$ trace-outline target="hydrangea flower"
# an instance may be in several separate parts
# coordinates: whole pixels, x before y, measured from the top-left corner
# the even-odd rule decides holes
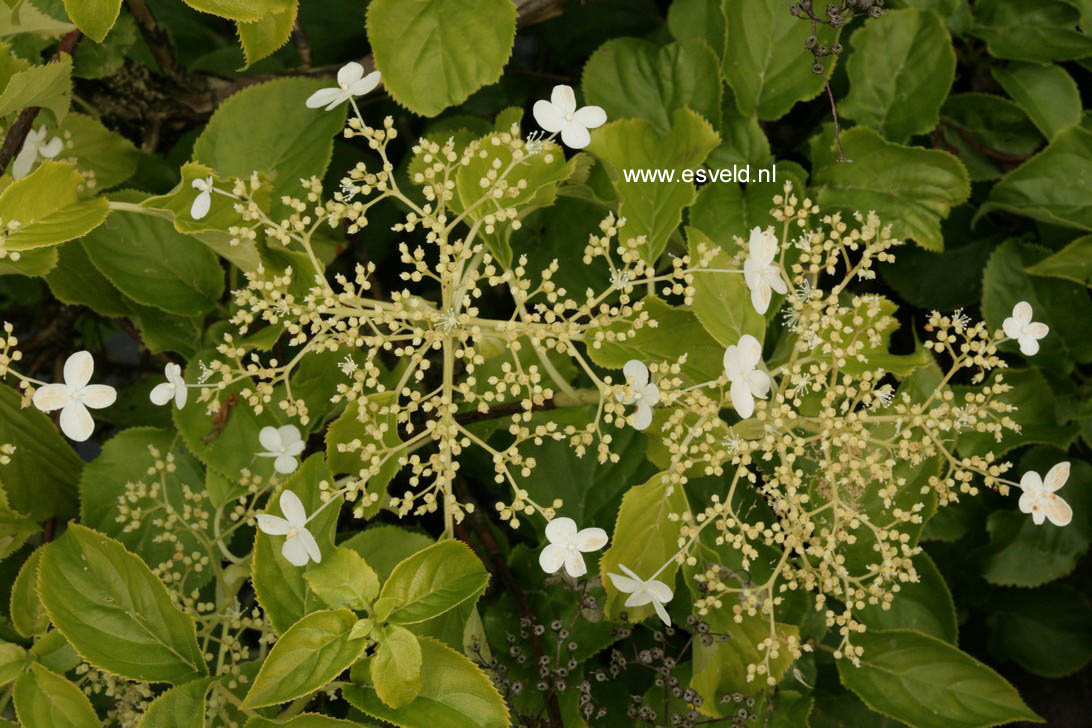
[[[741,418],[746,419],[754,413],[754,397],[765,399],[771,387],[771,381],[768,374],[756,368],[761,360],[762,346],[752,335],[744,334],[737,345],[728,346],[724,354],[723,361],[726,374],[730,383],[730,393],[733,406]]]
[[[378,85],[382,77],[378,70],[365,75],[363,66],[355,61],[342,66],[337,75],[338,86],[320,89],[312,94],[306,101],[306,106],[310,108],[318,108],[323,107],[328,111],[356,96],[362,96],[374,90]]]
[[[279,504],[284,518],[266,514],[257,514],[258,529],[269,535],[285,535],[286,539],[282,547],[282,554],[287,561],[297,567],[305,566],[311,560],[320,564],[322,556],[318,544],[306,526],[309,520],[302,503],[293,491],[285,490],[280,495]]]
[[[751,232],[749,243],[749,256],[745,259],[743,267],[745,282],[751,292],[752,305],[759,314],[766,314],[774,291],[784,295],[787,291],[787,285],[782,277],[779,267],[772,264],[777,252],[778,242],[772,228],[768,228],[764,231],[758,227],[754,227]]]
[[[607,574],[615,588],[621,592],[631,594],[624,603],[627,608],[652,604],[657,615],[666,625],[671,625],[670,618],[664,606],[673,598],[673,591],[668,585],[660,581],[653,579],[646,581],[641,579],[631,570],[623,564],[619,564],[619,568],[625,572],[625,576],[613,573]]]
[[[290,474],[295,471],[298,465],[297,457],[304,451],[305,445],[298,428],[294,425],[288,424],[278,428],[270,426],[264,427],[259,433],[259,442],[267,451],[258,453],[260,457],[275,457],[274,466],[275,471],[282,474]]]
[[[1073,513],[1072,508],[1055,493],[1067,483],[1070,472],[1070,462],[1066,461],[1055,464],[1049,471],[1044,478],[1034,471],[1025,472],[1018,484],[1023,491],[1019,500],[1019,507],[1022,512],[1031,514],[1035,525],[1041,525],[1047,518],[1055,525],[1060,527],[1068,525],[1071,521]]]
[[[163,406],[173,399],[178,409],[182,409],[187,402],[188,390],[186,383],[182,376],[182,369],[178,364],[168,363],[163,371],[167,381],[156,385],[150,393],[150,401],[157,406]]]
[[[61,410],[59,421],[60,428],[67,437],[78,442],[86,441],[94,431],[94,422],[87,408],[100,409],[112,405],[116,399],[116,390],[109,385],[89,384],[94,368],[93,356],[88,351],[79,351],[68,357],[63,368],[64,383],[55,383],[44,385],[35,392],[32,400],[35,407],[44,412]]]
[[[608,120],[605,112],[600,106],[585,106],[578,109],[573,89],[567,85],[558,85],[553,88],[550,100],[538,100],[533,107],[533,114],[536,121],[543,129],[552,134],[560,132],[563,143],[571,148],[578,149],[586,147],[590,142],[589,129],[603,125]]]
[[[190,215],[195,220],[199,220],[205,217],[209,212],[211,205],[211,193],[214,182],[213,177],[210,176],[204,179],[194,179],[191,184],[193,188],[199,191],[191,206]]]
[[[39,156],[48,159],[56,158],[63,149],[64,144],[61,138],[55,136],[47,142],[45,140],[48,133],[46,127],[42,126],[28,133],[24,143],[11,168],[13,179],[20,179],[28,175]]]
[[[645,364],[638,360],[628,360],[622,369],[627,384],[632,391],[630,395],[619,395],[618,398],[624,405],[635,404],[636,408],[630,419],[630,423],[636,430],[645,430],[652,421],[652,407],[659,402],[659,391],[655,384],[651,383],[649,370]]]
[[[1038,341],[1046,336],[1049,332],[1049,326],[1043,323],[1032,321],[1033,313],[1032,305],[1025,301],[1020,301],[1013,307],[1012,315],[1004,320],[1002,327],[1006,336],[1018,342],[1021,353],[1027,356],[1034,356],[1039,350],[1040,346]]]
[[[540,567],[547,573],[553,574],[563,566],[568,574],[575,578],[585,575],[587,570],[582,553],[599,550],[608,542],[608,536],[603,529],[595,527],[578,530],[575,521],[567,517],[560,517],[550,520],[546,525],[545,534],[549,544],[543,548],[539,558]]]

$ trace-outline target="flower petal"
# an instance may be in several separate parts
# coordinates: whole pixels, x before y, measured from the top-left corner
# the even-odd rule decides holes
[[[577,527],[575,522],[570,517],[558,517],[549,521],[545,528],[545,533],[546,537],[551,544],[557,544],[566,545],[573,542],[577,534]]]
[[[556,573],[562,566],[565,562],[567,551],[565,547],[559,544],[550,543],[541,550],[539,557],[539,564],[543,571],[549,574]]]
[[[640,582],[632,578],[613,573],[606,574],[615,588],[619,591],[625,593],[631,593],[640,587]]]
[[[1033,313],[1032,306],[1026,301],[1021,301],[1014,305],[1012,316],[1020,325],[1026,325],[1032,321]]]
[[[27,139],[13,163],[11,169],[13,179],[17,180],[27,176],[32,168],[38,156],[38,146]]]
[[[307,528],[301,528],[298,533],[297,536],[303,544],[311,560],[317,563],[321,563],[322,557],[321,550],[314,537]]]
[[[746,380],[751,392],[755,397],[765,399],[771,388],[771,381],[769,376],[766,372],[755,370],[748,373]]]
[[[73,401],[62,407],[59,423],[62,432],[73,441],[80,442],[86,441],[94,431],[94,422],[86,407],[81,402]]]
[[[85,406],[95,409],[100,409],[111,406],[116,401],[117,393],[114,387],[107,385],[96,384],[85,386],[80,392],[79,397]]]
[[[762,346],[755,337],[749,334],[745,334],[739,339],[738,348],[740,355],[740,362],[744,370],[750,372],[761,360]]]
[[[282,450],[281,436],[277,428],[270,426],[262,428],[259,433],[259,442],[266,451],[276,453]]]
[[[274,468],[276,472],[286,475],[293,473],[298,468],[298,461],[294,456],[287,454],[282,454],[277,456],[274,462]]]
[[[278,429],[282,449],[286,449],[295,443],[301,443],[302,439],[300,431],[294,424],[285,424]]]
[[[643,606],[649,604],[652,600],[652,594],[645,588],[645,584],[641,582],[638,587],[624,602],[624,606],[630,607],[637,606]]]
[[[745,378],[738,378],[732,380],[730,391],[732,403],[738,414],[743,419],[747,419],[754,413],[754,400],[749,386]]]
[[[52,383],[43,386],[36,390],[32,400],[35,407],[41,411],[46,412],[54,411],[63,407],[69,402],[69,389],[66,385],[59,383]]]
[[[79,389],[88,384],[93,373],[94,363],[92,355],[86,351],[79,351],[69,356],[64,364],[63,375],[65,384],[74,389]]]
[[[633,389],[637,390],[643,387],[649,382],[650,374],[647,366],[639,360],[631,359],[624,364],[623,371],[626,381]]]
[[[307,519],[306,511],[299,497],[292,490],[283,490],[279,499],[279,505],[283,514],[287,521],[295,527],[300,528],[306,523]]]
[[[188,397],[188,389],[184,384],[177,387],[175,394],[175,404],[178,409],[182,409],[185,407]]]
[[[604,529],[596,527],[581,529],[575,536],[573,542],[581,552],[586,552],[595,551],[601,549],[608,541],[608,536]]]
[[[1019,339],[1019,347],[1022,354],[1026,356],[1033,356],[1037,354],[1040,349],[1040,345],[1037,339],[1023,334]]]
[[[190,215],[194,220],[199,220],[204,218],[208,213],[211,207],[211,193],[207,190],[199,193],[195,198],[191,206]]]
[[[348,89],[351,94],[355,96],[362,96],[374,90],[379,84],[381,79],[381,75],[379,71],[373,71],[363,78],[351,84]]]
[[[654,599],[665,604],[673,599],[673,591],[666,583],[654,579],[646,582],[646,587],[652,595]]]
[[[1042,491],[1044,486],[1042,479],[1037,472],[1029,471],[1023,474],[1019,483],[1019,487],[1025,491]]]
[[[561,84],[554,87],[551,96],[551,102],[563,116],[576,112],[576,101],[573,89],[567,85]]]
[[[1002,328],[1007,338],[1012,339],[1018,339],[1021,334],[1021,325],[1015,318],[1009,317],[1002,322]]]
[[[637,430],[646,430],[652,422],[653,416],[652,408],[642,401],[639,401],[635,409],[630,418],[630,423],[633,428]]]
[[[561,131],[561,138],[564,144],[573,149],[584,149],[591,141],[589,131],[584,127],[574,123],[570,123],[563,127]]]
[[[604,109],[598,106],[590,105],[576,110],[573,116],[573,122],[587,129],[596,128],[603,125],[607,120],[607,115]]]
[[[364,67],[359,63],[354,61],[346,64],[339,69],[337,76],[337,80],[340,85],[346,87],[362,79],[364,75]]]
[[[770,302],[772,294],[771,288],[769,284],[763,276],[759,275],[755,281],[755,285],[749,287],[751,291],[751,297],[752,305],[758,314],[764,314],[767,312]]]
[[[1052,493],[1063,487],[1066,483],[1070,474],[1070,470],[1071,466],[1069,461],[1064,461],[1056,464],[1047,472],[1043,480],[1043,489],[1048,493]]]
[[[1036,503],[1040,500],[1040,496],[1038,493],[1030,491],[1024,491],[1021,495],[1018,501],[1019,510],[1024,513],[1032,513],[1035,508]]]
[[[737,345],[729,345],[725,350],[723,357],[723,364],[725,372],[729,379],[733,380],[745,376],[746,372],[743,368],[740,359],[740,353]]]
[[[315,91],[305,102],[307,108],[317,109],[326,106],[334,106],[348,99],[348,95],[342,89],[329,87]]]
[[[38,152],[42,157],[50,159],[57,157],[64,147],[64,143],[62,139],[58,137],[53,137],[49,142],[44,145],[40,146]]]
[[[670,626],[671,624],[670,618],[665,608],[661,602],[653,599],[652,603],[657,615],[664,623],[666,625]]]
[[[291,537],[286,539],[282,547],[282,554],[287,561],[293,565],[299,567],[305,566],[309,560],[307,546],[300,536],[302,532],[297,532],[297,534]]]
[[[534,105],[532,110],[534,118],[541,128],[546,131],[552,133],[558,132],[566,126],[566,121],[563,116],[554,105],[548,101],[542,100],[538,100]]]
[[[1045,499],[1042,510],[1054,526],[1063,527],[1067,525],[1071,522],[1073,514],[1072,509],[1066,501],[1057,496],[1052,495]]]
[[[1041,339],[1046,337],[1049,333],[1049,327],[1047,324],[1040,322],[1032,322],[1023,328],[1025,335],[1030,336],[1036,339]]]
[[[152,403],[158,406],[162,406],[168,403],[175,395],[175,387],[169,382],[164,382],[155,386],[149,394],[149,398]]]
[[[564,564],[566,572],[573,578],[578,578],[587,574],[587,568],[584,560],[579,551],[569,551],[566,555]]]
[[[181,366],[175,363],[167,363],[164,368],[164,376],[170,383],[180,384],[184,383],[181,373]]]
[[[292,528],[288,521],[282,518],[268,514],[263,513],[256,516],[258,527],[262,532],[271,535],[283,535],[289,532]]]
[[[660,401],[660,394],[658,388],[653,384],[648,384],[640,391],[642,403],[651,407]]]

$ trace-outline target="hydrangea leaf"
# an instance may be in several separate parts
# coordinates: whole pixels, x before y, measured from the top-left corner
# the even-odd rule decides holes
[[[64,677],[35,662],[16,682],[14,688],[14,702],[16,713],[21,725],[28,727],[65,726],[69,728],[102,728],[89,700],[82,690]]]
[[[361,453],[367,450],[345,449],[353,443],[359,442],[362,448],[375,447],[378,451],[394,448],[401,444],[395,411],[382,415],[378,409],[389,406],[397,399],[393,392],[382,392],[350,402],[342,413],[328,426],[325,437],[327,461],[333,473],[358,476],[365,466]],[[401,468],[398,453],[387,453],[377,472],[366,481],[367,493],[379,495],[373,504],[362,506],[364,518],[373,518],[386,501],[387,486]],[[363,404],[367,409],[367,423],[360,419],[360,409]]]
[[[19,549],[28,538],[40,530],[39,524],[26,515],[11,508],[2,486],[0,486],[0,559],[6,558]]]
[[[194,9],[202,12],[216,15],[231,20],[246,22],[251,22],[259,20],[270,12],[274,12],[283,7],[284,0],[184,0],[185,3]]]
[[[0,195],[0,219],[19,222],[19,228],[5,237],[3,245],[8,251],[24,251],[54,245],[81,237],[101,225],[109,213],[108,203],[105,199],[79,200],[78,191],[84,180],[73,164],[45,161],[27,176],[8,185]]]
[[[1076,82],[1062,66],[1054,64],[1012,63],[1005,66],[991,67],[991,73],[1004,90],[1027,114],[1048,140],[1054,138],[1061,129],[1080,123],[1082,107],[1079,91]]]
[[[1088,287],[1092,287],[1092,235],[1087,235],[1074,240],[1062,249],[1025,268],[1026,272],[1033,276],[1055,278],[1066,280]]]
[[[73,112],[67,115],[55,132],[65,138],[65,149],[61,157],[74,159],[79,170],[90,175],[84,184],[93,183],[95,190],[104,190],[115,186],[131,178],[136,171],[140,158],[140,153],[133,143],[117,132],[109,130],[93,117],[79,113]]]
[[[766,322],[764,317],[756,312],[751,302],[750,295],[742,274],[736,273],[698,273],[693,276],[695,290],[692,310],[707,332],[722,346],[736,345],[744,334],[751,334],[761,343],[765,337]],[[699,260],[698,247],[702,243],[708,248],[717,247],[709,237],[696,228],[687,227],[687,236],[691,261]],[[722,249],[710,262],[708,268],[738,270],[737,261],[732,251]]]
[[[668,27],[673,37],[679,41],[701,40],[709,46],[718,59],[723,58],[726,36],[725,20],[721,0],[674,0],[668,9],[667,20]]]
[[[912,558],[920,581],[901,584],[889,609],[885,610],[881,606],[869,604],[856,611],[856,618],[871,629],[912,629],[945,641],[953,645],[957,644],[957,618],[952,595],[942,575],[927,553],[923,552]]]
[[[883,17],[870,19],[851,36],[853,51],[845,65],[850,81],[850,93],[840,105],[840,112],[846,117],[876,129],[887,139],[904,143],[910,136],[931,131],[940,119],[938,113],[955,77],[956,58],[948,32],[940,18],[932,12],[911,8],[888,12]]]
[[[1021,720],[1041,722],[1040,718],[1024,703],[1016,689],[993,670],[946,642],[912,630],[871,630],[853,636],[853,643],[864,649],[860,667],[855,667],[846,659],[836,663],[841,682],[874,710],[919,728],[978,728]]]
[[[327,605],[332,608],[347,608],[355,610],[364,610],[373,602],[378,595],[380,587],[378,577],[365,560],[363,556],[354,550],[343,547],[339,547],[323,557],[323,562],[304,574],[305,580],[313,592]]]
[[[396,625],[389,625],[381,630],[378,648],[369,661],[369,675],[376,694],[384,704],[393,709],[402,708],[414,700],[422,690],[422,651],[418,637],[406,628]]]
[[[268,719],[257,716],[253,717],[246,723],[245,728],[359,728],[360,723],[333,718],[328,716],[314,713],[305,713],[284,721]]]
[[[380,524],[369,527],[341,543],[340,546],[351,549],[367,559],[370,567],[374,569],[380,582],[386,582],[395,566],[410,556],[432,545],[435,540],[423,533],[409,530],[400,526]]]
[[[992,652],[1003,654],[1027,670],[1045,677],[1060,678],[1078,671],[1092,660],[1092,609],[1086,596],[1072,587],[1062,584],[1049,584],[1034,590],[1005,590],[994,595],[990,602],[991,612],[987,618],[991,630],[990,643]]]
[[[974,4],[974,22],[970,33],[985,40],[991,57],[1042,63],[1077,59],[1092,55],[1092,37],[1077,30],[1080,12],[1073,4],[1062,0],[1041,0],[1031,3],[1020,0],[980,0]]]
[[[247,67],[272,54],[286,44],[291,37],[298,11],[298,0],[280,0],[276,9],[272,9],[259,19],[255,21],[237,23],[237,30],[244,53]]]
[[[516,6],[511,0],[376,0],[369,4],[367,12],[367,35],[385,86],[396,101],[415,113],[424,116],[435,116],[448,107],[465,101],[474,91],[499,79],[513,48],[516,25]]]
[[[102,43],[118,18],[120,11],[122,0],[64,0],[64,8],[72,20],[83,33],[98,43]]]
[[[48,109],[58,122],[63,121],[68,112],[72,94],[72,61],[69,55],[62,53],[60,59],[44,65],[30,67],[12,74],[0,96],[0,116],[5,116],[28,107],[36,106]]]
[[[1042,136],[1020,106],[1002,97],[983,93],[962,93],[949,95],[941,109],[941,134],[946,142],[957,151],[961,160],[968,168],[972,181],[994,180],[1002,177],[1002,165],[1012,164],[995,158],[997,152],[1017,158],[1033,154],[1042,143]],[[972,245],[977,241],[969,239],[968,244]],[[947,235],[950,244],[953,236]]]
[[[47,630],[50,623],[37,591],[37,574],[43,549],[37,548],[26,560],[21,567],[12,586],[9,608],[12,625],[20,635],[27,638],[44,634]]]
[[[390,598],[397,604],[389,616],[389,621],[395,624],[415,624],[435,617],[469,600],[475,600],[481,595],[489,581],[489,574],[475,554],[463,542],[448,540],[439,542],[408,557],[397,565],[383,585],[379,599]]]
[[[114,285],[93,265],[84,248],[82,242],[77,240],[61,245],[54,249],[58,256],[57,265],[45,275],[45,279],[55,297],[66,304],[87,306],[100,315],[111,317],[123,317],[131,313],[122,295]]]
[[[38,591],[52,622],[87,661],[103,669],[133,680],[179,683],[203,676],[207,671],[202,652],[197,642],[193,618],[176,608],[163,584],[140,559],[116,541],[81,525],[71,522],[62,536],[46,548],[39,570]]]
[[[149,704],[140,721],[137,728],[204,728],[208,691],[215,678],[206,677],[173,687],[162,693]]]

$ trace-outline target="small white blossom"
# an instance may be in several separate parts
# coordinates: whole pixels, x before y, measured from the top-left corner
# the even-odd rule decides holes
[[[623,605],[627,607],[643,606],[651,603],[656,613],[665,624],[670,625],[670,618],[664,606],[673,598],[673,591],[666,583],[653,579],[644,581],[622,563],[618,566],[627,576],[611,573],[607,574],[615,588],[624,593],[630,594]]]
[[[62,150],[64,145],[61,138],[55,136],[46,143],[47,129],[42,125],[37,130],[33,130],[28,133],[24,143],[11,168],[13,179],[20,179],[28,175],[39,156],[49,159],[57,157]]]
[[[752,305],[759,314],[766,314],[774,291],[784,295],[788,290],[779,267],[772,264],[777,252],[778,241],[772,227],[764,231],[758,227],[754,227],[751,232],[749,243],[749,256],[745,259],[743,268],[745,281],[751,292]]]
[[[567,517],[560,517],[550,520],[546,525],[545,534],[549,544],[543,548],[539,558],[540,567],[547,573],[555,573],[563,566],[571,577],[577,578],[586,574],[587,570],[582,553],[599,550],[608,542],[608,536],[603,529],[594,527],[578,530],[575,521]]]
[[[199,220],[205,217],[209,212],[211,205],[211,193],[214,182],[213,177],[210,176],[204,179],[194,179],[191,184],[193,188],[199,191],[192,204],[190,214],[193,219]]]
[[[182,374],[182,369],[178,364],[168,363],[165,367],[164,373],[167,381],[156,385],[149,394],[152,403],[158,406],[162,406],[166,404],[173,398],[178,409],[182,409],[186,405],[188,394],[188,389]]]
[[[563,143],[571,148],[578,149],[586,147],[590,142],[589,129],[596,128],[604,124],[607,119],[605,111],[600,106],[585,106],[578,109],[573,89],[567,85],[558,85],[553,88],[550,100],[538,100],[533,107],[533,114],[536,121],[543,129],[552,134],[560,132]]]
[[[365,76],[363,66],[355,61],[342,66],[337,75],[338,86],[320,89],[312,94],[306,101],[306,106],[310,108],[318,108],[323,107],[328,111],[347,101],[353,97],[365,95],[377,87],[381,78],[380,71],[373,71]]]
[[[1033,356],[1038,352],[1040,347],[1038,341],[1046,336],[1049,332],[1049,327],[1044,323],[1032,321],[1033,311],[1032,307],[1027,301],[1019,301],[1013,308],[1012,315],[1003,321],[1003,331],[1009,338],[1018,341],[1021,353],[1027,356]]]
[[[306,526],[309,520],[303,505],[294,492],[286,490],[281,493],[279,502],[284,518],[266,514],[257,514],[258,529],[267,534],[287,536],[282,547],[282,554],[287,561],[298,567],[304,566],[311,560],[317,563],[321,563],[321,552],[315,539]]]
[[[1019,500],[1019,509],[1024,513],[1031,513],[1035,525],[1040,525],[1048,518],[1053,524],[1060,527],[1067,525],[1072,521],[1073,509],[1055,493],[1065,485],[1070,473],[1070,462],[1066,461],[1055,464],[1049,471],[1044,478],[1034,471],[1025,472],[1018,484],[1023,491]]]
[[[87,408],[100,409],[112,405],[116,399],[116,390],[109,385],[89,384],[94,368],[93,356],[88,351],[78,351],[67,358],[63,370],[64,383],[46,384],[36,391],[33,397],[34,406],[45,413],[61,409],[59,421],[62,432],[71,439],[78,442],[86,441],[94,431],[94,423]]]
[[[745,333],[741,338],[738,344],[727,347],[723,359],[724,368],[730,384],[730,392],[733,406],[741,418],[746,419],[754,413],[754,397],[765,399],[771,387],[771,381],[768,374],[756,368],[761,360],[762,347],[755,337]]]
[[[298,428],[294,425],[289,424],[278,428],[270,426],[262,428],[259,434],[259,441],[266,451],[257,454],[261,457],[275,457],[274,468],[278,473],[287,474],[294,472],[298,465],[297,457],[304,451],[305,445]]]
[[[624,366],[623,373],[631,392],[628,396],[624,395],[618,395],[618,400],[627,405],[635,403],[636,407],[630,418],[630,423],[636,430],[644,430],[651,424],[652,416],[652,407],[659,402],[660,395],[657,386],[650,382],[650,372],[645,364],[637,360],[628,360]]]
[[[347,377],[352,377],[359,367],[351,355],[347,355],[338,365],[339,370]]]

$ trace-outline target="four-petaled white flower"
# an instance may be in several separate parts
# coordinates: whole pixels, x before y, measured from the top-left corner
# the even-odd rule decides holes
[[[78,442],[86,441],[94,431],[94,423],[87,408],[100,409],[112,405],[116,399],[116,390],[109,385],[89,384],[94,368],[93,356],[88,351],[78,351],[67,358],[63,370],[64,383],[46,384],[36,391],[33,397],[33,405],[45,413],[61,409],[59,421],[62,432],[71,439]]]
[[[563,566],[568,574],[575,578],[585,575],[587,570],[582,553],[599,550],[608,542],[608,536],[603,529],[594,527],[578,530],[575,522],[569,517],[561,517],[550,520],[546,525],[545,534],[549,544],[543,548],[539,558],[540,567],[546,572],[551,574],[556,572]]]
[[[650,372],[646,365],[638,360],[628,360],[624,366],[623,371],[627,384],[632,392],[627,395],[618,395],[618,400],[627,405],[635,403],[636,407],[630,418],[630,423],[636,430],[642,430],[648,427],[652,419],[652,406],[658,403],[660,396],[659,391],[655,384],[650,382]]]
[[[754,397],[765,399],[771,387],[771,381],[768,374],[756,368],[761,360],[762,346],[752,335],[744,334],[737,345],[728,346],[723,357],[724,368],[729,381],[732,404],[741,418],[746,419],[754,413]]]
[[[287,474],[294,472],[298,464],[296,457],[301,454],[305,448],[305,444],[297,427],[290,424],[278,428],[270,426],[264,427],[259,433],[260,444],[267,450],[257,454],[261,457],[275,457],[274,468],[278,473]]]
[[[562,141],[571,148],[578,149],[586,147],[590,142],[589,129],[596,128],[604,124],[607,119],[605,111],[600,106],[586,106],[578,109],[573,89],[567,85],[556,85],[552,91],[551,100],[538,100],[533,107],[533,114],[536,121],[543,129],[552,134],[560,132]]]
[[[370,92],[377,87],[381,79],[381,73],[377,70],[365,75],[363,66],[355,61],[342,66],[337,75],[338,86],[320,89],[312,94],[306,101],[306,106],[310,108],[318,108],[326,106],[324,110],[330,110],[356,96],[361,96]]]
[[[1055,493],[1064,486],[1070,474],[1070,462],[1066,461],[1055,464],[1043,478],[1034,471],[1027,472],[1022,476],[1019,485],[1023,492],[1019,500],[1019,507],[1022,512],[1031,514],[1035,525],[1041,525],[1046,518],[1058,527],[1069,525],[1073,514],[1072,508]]]
[[[21,149],[12,165],[12,178],[19,179],[25,177],[31,170],[35,162],[39,156],[49,159],[56,158],[63,148],[64,144],[61,138],[55,136],[46,143],[47,129],[42,126],[29,132]]]
[[[173,399],[178,409],[182,409],[186,405],[188,394],[188,389],[182,374],[182,369],[178,364],[168,363],[165,367],[164,374],[167,381],[157,385],[150,391],[150,401],[157,406],[163,406]]]
[[[211,205],[211,193],[214,182],[213,177],[210,176],[204,179],[194,179],[191,184],[193,188],[199,191],[191,206],[190,214],[193,219],[199,220],[205,217],[209,212]]]
[[[1002,327],[1005,335],[1019,343],[1020,351],[1026,356],[1034,356],[1039,350],[1040,346],[1038,341],[1046,336],[1049,332],[1049,326],[1043,323],[1032,321],[1033,311],[1032,307],[1027,301],[1020,301],[1013,307],[1012,315],[1004,320]]]
[[[306,527],[309,519],[302,503],[296,494],[288,489],[281,493],[279,502],[284,518],[266,514],[257,514],[258,529],[269,535],[285,535],[286,539],[282,547],[282,556],[294,566],[305,566],[310,559],[317,563],[321,563],[321,551],[313,536]]]
[[[615,588],[624,593],[631,594],[624,603],[627,608],[652,604],[656,613],[665,624],[670,625],[670,618],[664,606],[673,596],[673,591],[668,585],[660,581],[653,579],[647,581],[640,579],[632,570],[619,563],[619,567],[627,576],[611,573],[607,574]]]
[[[771,227],[764,231],[758,227],[754,227],[751,232],[749,243],[749,256],[745,259],[743,269],[746,284],[751,292],[752,305],[759,314],[765,314],[768,309],[773,291],[783,294],[787,293],[787,286],[781,274],[780,268],[772,264],[777,252],[778,241]]]

